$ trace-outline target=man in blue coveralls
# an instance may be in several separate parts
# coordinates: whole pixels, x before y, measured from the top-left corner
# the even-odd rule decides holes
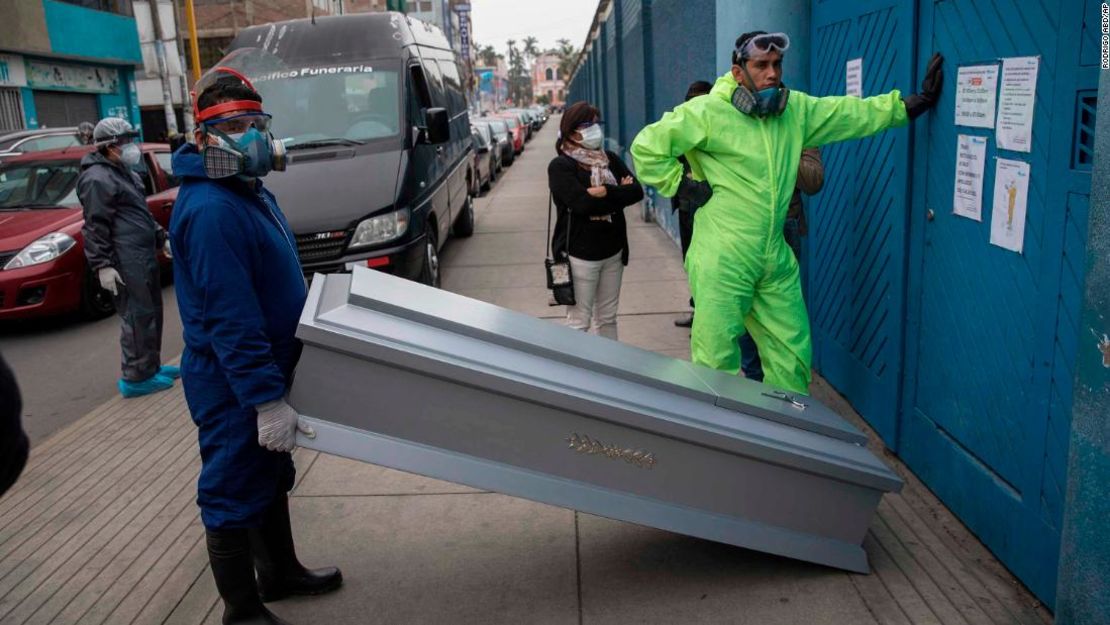
[[[284,399],[302,348],[294,333],[307,294],[292,232],[274,197],[259,180],[273,169],[284,169],[284,148],[268,132],[270,117],[262,110],[262,100],[247,78],[222,66],[197,82],[196,144],[186,144],[173,155],[173,173],[183,179],[171,224],[175,283],[186,345],[181,365],[185,397],[198,431],[202,462],[197,494],[213,575],[225,607],[223,623],[284,623],[262,604],[295,594],[319,594],[339,588],[342,578],[338,568],[309,570],[298,562],[291,534],[288,495],[296,473],[291,455],[297,430],[310,437],[314,435]]]

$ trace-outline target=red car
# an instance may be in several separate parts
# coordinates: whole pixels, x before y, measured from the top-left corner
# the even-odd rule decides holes
[[[523,150],[526,139],[524,126],[522,125],[518,115],[511,113],[497,113],[492,116],[498,118],[507,122],[510,128],[512,135],[515,154],[520,154]]]
[[[5,159],[0,166],[0,320],[32,318],[78,311],[88,318],[105,317],[114,311],[111,296],[100,288],[95,276],[87,270],[81,231],[84,221],[76,190],[81,158],[93,150],[93,146],[77,146],[61,149],[30,153]],[[142,144],[147,203],[156,221],[168,228],[173,204],[176,198],[178,181],[170,173],[170,149],[167,144]],[[166,267],[170,261],[159,252],[159,261]]]

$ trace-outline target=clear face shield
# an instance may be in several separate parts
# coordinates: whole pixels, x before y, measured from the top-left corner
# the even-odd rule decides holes
[[[264,112],[260,102],[247,99],[218,102],[203,109],[199,108],[198,96],[218,81],[235,80],[257,93],[248,76],[272,71],[277,59],[258,49],[247,48],[234,51],[217,66],[205,74],[196,84],[193,100],[195,108],[194,114],[203,134],[203,141],[199,147],[207,176],[217,179],[237,176],[248,178],[263,177],[271,171],[284,171],[287,165],[286,150],[283,142],[274,138],[270,130],[272,117]]]

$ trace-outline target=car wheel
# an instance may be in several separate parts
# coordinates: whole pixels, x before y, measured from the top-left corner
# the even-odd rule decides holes
[[[479,191],[488,191],[491,187],[493,181],[494,175],[494,168],[492,162],[491,162],[489,171],[489,175],[487,179],[484,184],[480,185]]]
[[[424,265],[421,272],[420,282],[429,286],[436,288],[440,288],[440,271],[437,244],[437,236],[434,224],[428,222],[427,229],[427,235],[425,238],[425,244]]]
[[[80,306],[80,313],[82,317],[91,320],[104,318],[114,313],[115,309],[112,295],[107,291],[101,288],[96,276],[90,271],[86,271],[82,287]]]
[[[474,200],[473,196],[468,196],[463,209],[453,224],[453,234],[458,237],[469,237],[474,233],[475,217]]]

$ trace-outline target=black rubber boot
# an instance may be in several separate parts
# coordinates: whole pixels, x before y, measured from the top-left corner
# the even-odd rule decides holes
[[[336,566],[310,570],[303,566],[297,558],[292,536],[287,495],[281,495],[266,512],[261,527],[250,532],[254,562],[258,575],[258,590],[261,600],[265,602],[277,601],[292,595],[318,595],[337,590],[342,583],[342,574]]]
[[[211,567],[217,588],[225,606],[222,622],[226,625],[236,624],[253,625],[291,625],[270,612],[262,603],[259,597],[252,562],[249,534],[247,529],[231,529],[227,530],[206,530],[206,540]]]

